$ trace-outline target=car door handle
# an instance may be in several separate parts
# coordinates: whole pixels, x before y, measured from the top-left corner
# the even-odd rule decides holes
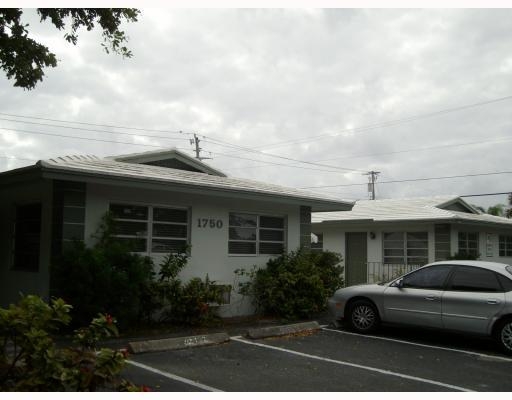
[[[427,296],[426,295],[425,300],[432,301],[434,301],[438,299],[438,297],[436,296]]]
[[[487,304],[496,305],[496,304],[500,304],[500,300],[496,299],[487,299]]]

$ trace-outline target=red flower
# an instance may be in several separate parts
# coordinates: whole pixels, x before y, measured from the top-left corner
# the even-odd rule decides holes
[[[151,390],[148,386],[142,385],[141,387],[141,391],[144,392],[151,392]]]
[[[105,317],[107,324],[110,325],[113,323],[113,319],[111,315],[110,314],[106,314]]]
[[[129,351],[125,348],[124,348],[120,350],[121,353],[125,359],[127,359],[129,355]]]

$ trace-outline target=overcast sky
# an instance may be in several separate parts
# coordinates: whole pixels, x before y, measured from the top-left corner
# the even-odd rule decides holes
[[[34,38],[46,44],[59,58],[59,67],[47,71],[45,79],[32,92],[13,87],[13,82],[0,74],[0,172],[32,164],[35,160],[70,154],[90,154],[104,156],[155,150],[159,147],[178,147],[193,155],[187,132],[198,132],[204,155],[214,158],[205,162],[231,175],[297,187],[360,185],[309,189],[347,199],[368,199],[365,171],[379,170],[381,181],[512,171],[510,160],[512,145],[512,97],[512,74],[512,10],[458,9],[453,10],[347,9],[221,10],[143,9],[138,23],[124,25],[134,57],[128,60],[102,51],[100,32],[81,32],[77,47],[63,40],[64,33],[38,22],[34,12],[24,15]],[[453,194],[460,195],[512,191],[512,173],[441,180],[377,184],[377,199]],[[147,132],[9,117],[4,114],[148,129]],[[468,202],[485,206],[506,201],[506,196],[468,198]],[[133,143],[120,144],[35,134],[21,130]],[[5,119],[110,131],[98,132],[14,122]],[[334,166],[335,168],[293,162],[289,158]],[[135,137],[136,132],[161,138]],[[243,152],[238,146],[257,150]],[[260,151],[285,158],[265,156]]]

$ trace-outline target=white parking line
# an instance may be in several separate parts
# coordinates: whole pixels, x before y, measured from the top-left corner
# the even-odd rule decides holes
[[[471,392],[472,390],[465,388],[436,381],[390,371],[358,364],[332,359],[299,352],[274,346],[254,342],[246,340],[239,336],[231,337],[232,340],[251,345],[275,350],[313,359],[336,364],[357,368],[388,375],[399,377],[405,379],[421,382],[454,390],[467,392]]]
[[[512,358],[503,357],[491,355],[464,350],[432,345],[430,345],[414,342],[371,335],[366,335],[349,332],[333,329],[326,328],[322,328],[322,330],[334,332],[340,334],[356,336],[360,337],[387,341],[400,343],[412,345],[420,347],[430,348],[466,354],[492,359],[509,362],[512,362]]]
[[[185,383],[198,388],[201,389],[212,392],[222,392],[222,390],[194,381],[163,371],[135,361],[127,360],[126,362],[129,364],[166,377],[180,382]]]

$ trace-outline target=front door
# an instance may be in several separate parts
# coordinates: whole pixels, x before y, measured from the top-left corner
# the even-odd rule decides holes
[[[346,234],[346,270],[345,272],[346,286],[350,286],[367,282],[367,232],[352,232]]]

